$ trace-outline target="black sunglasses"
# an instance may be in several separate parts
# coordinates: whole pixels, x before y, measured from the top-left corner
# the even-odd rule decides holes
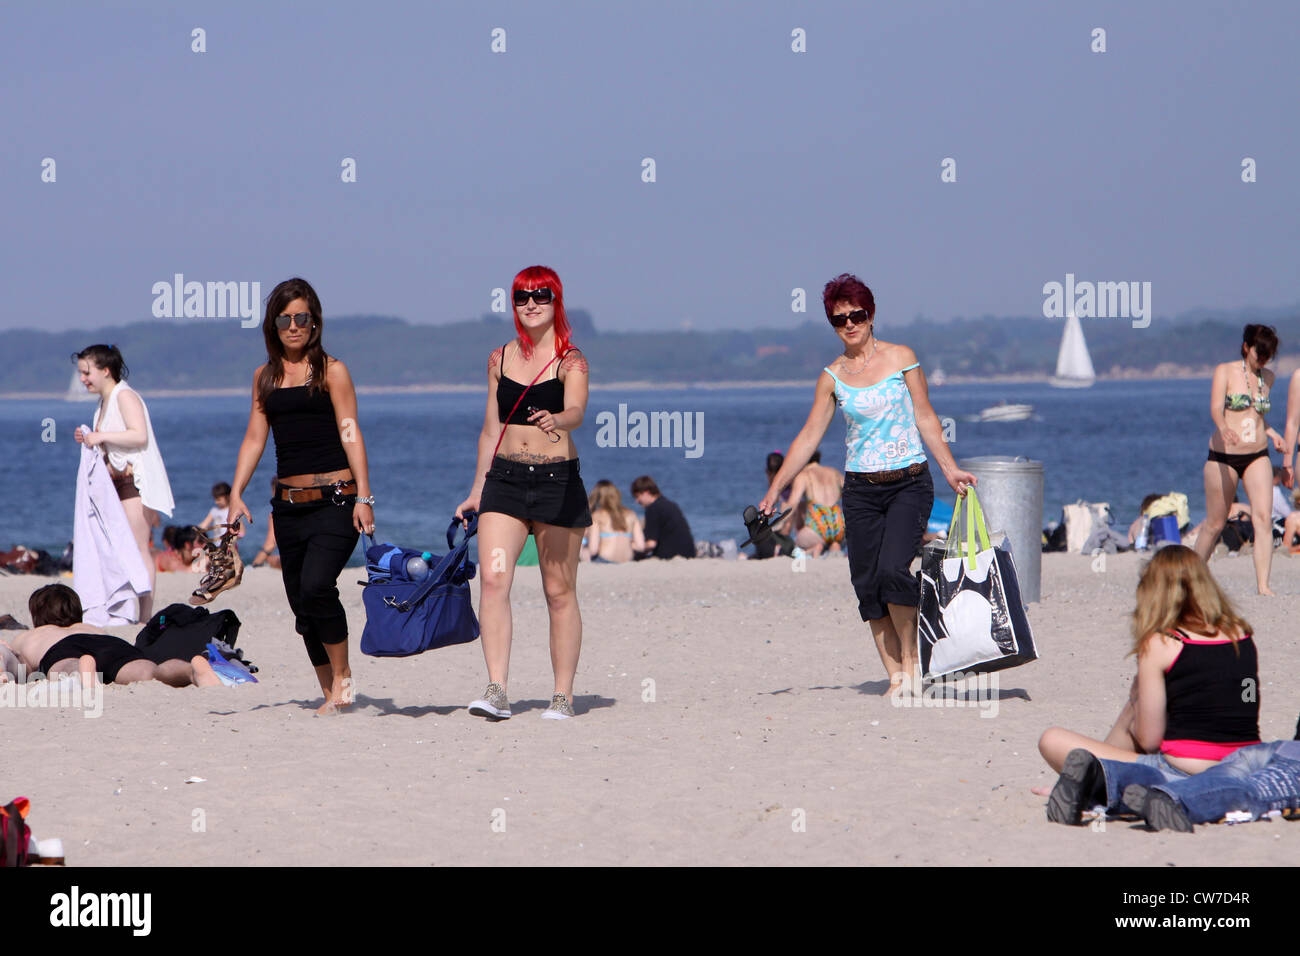
[[[516,290],[513,294],[513,301],[515,306],[524,306],[531,298],[539,304],[543,305],[551,303],[553,299],[553,292],[548,286],[534,290]]]
[[[291,315],[287,314],[281,314],[276,317],[276,326],[278,330],[287,330],[291,323],[295,324],[300,328],[306,328],[312,322],[312,315],[306,312]]]
[[[842,314],[834,314],[828,317],[831,324],[834,328],[842,328],[850,321],[858,325],[866,323],[870,318],[866,310],[860,309],[854,311]]]

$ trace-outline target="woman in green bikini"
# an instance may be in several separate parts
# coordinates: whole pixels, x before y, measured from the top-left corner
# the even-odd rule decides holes
[[[1254,323],[1244,326],[1240,360],[1219,364],[1212,378],[1211,414],[1216,428],[1210,439],[1208,459],[1203,467],[1207,516],[1196,538],[1195,549],[1201,559],[1208,562],[1224,526],[1239,481],[1243,485],[1249,501],[1255,541],[1253,553],[1259,594],[1272,595],[1268,582],[1272,555],[1272,467],[1268,452],[1269,439],[1280,452],[1283,448],[1283,438],[1264,419],[1271,409],[1269,392],[1274,380],[1274,372],[1264,367],[1277,353],[1278,339],[1274,328]]]

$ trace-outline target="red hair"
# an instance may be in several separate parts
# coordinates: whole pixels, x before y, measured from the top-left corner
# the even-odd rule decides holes
[[[826,314],[830,319],[834,307],[838,302],[845,301],[867,312],[869,319],[874,319],[876,309],[874,299],[870,289],[853,274],[844,273],[827,282],[823,291],[823,301]]]
[[[545,287],[552,289],[554,310],[554,331],[556,355],[563,355],[570,347],[571,328],[568,322],[563,299],[563,285],[557,273],[548,267],[537,265],[522,269],[515,277],[512,288],[512,302],[514,292],[524,289],[534,290]],[[520,350],[525,359],[530,358],[533,350],[533,342],[518,319],[517,309],[512,312]]]

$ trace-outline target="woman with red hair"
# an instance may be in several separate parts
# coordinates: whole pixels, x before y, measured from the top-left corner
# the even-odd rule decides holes
[[[810,461],[839,405],[846,419],[847,458],[842,496],[845,544],[861,619],[868,623],[890,682],[885,694],[904,694],[916,686],[918,581],[909,568],[921,546],[933,502],[933,484],[925,449],[929,450],[947,482],[960,497],[977,479],[958,468],[943,436],[941,424],[930,403],[926,379],[912,348],[876,339],[874,321],[876,307],[871,290],[855,276],[843,273],[826,284],[823,293],[824,311],[844,350],[818,378],[812,410],[758,508],[769,515],[783,490]]]
[[[457,508],[456,517],[463,520],[468,512],[479,512],[478,532],[481,573],[480,626],[489,682],[482,696],[469,705],[470,714],[503,720],[512,716],[506,691],[512,635],[510,592],[516,563],[530,533],[535,537],[549,614],[554,691],[543,718],[562,719],[574,716],[572,693],[581,644],[581,620],[576,594],[576,575],[584,529],[593,524],[571,433],[583,423],[588,396],[588,366],[582,354],[570,344],[570,329],[563,305],[563,286],[557,274],[547,267],[534,266],[521,271],[512,283],[516,336],[489,356],[487,408],[478,446],[476,477],[468,497]]]

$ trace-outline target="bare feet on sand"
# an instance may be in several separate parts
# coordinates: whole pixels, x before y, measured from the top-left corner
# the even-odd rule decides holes
[[[334,676],[330,692],[325,701],[315,712],[319,716],[337,715],[345,711],[355,701],[355,691],[349,670],[341,674]]]
[[[210,663],[204,655],[197,655],[191,659],[191,665],[193,669],[193,682],[195,686],[202,687],[218,686],[223,683],[213,670]]]

